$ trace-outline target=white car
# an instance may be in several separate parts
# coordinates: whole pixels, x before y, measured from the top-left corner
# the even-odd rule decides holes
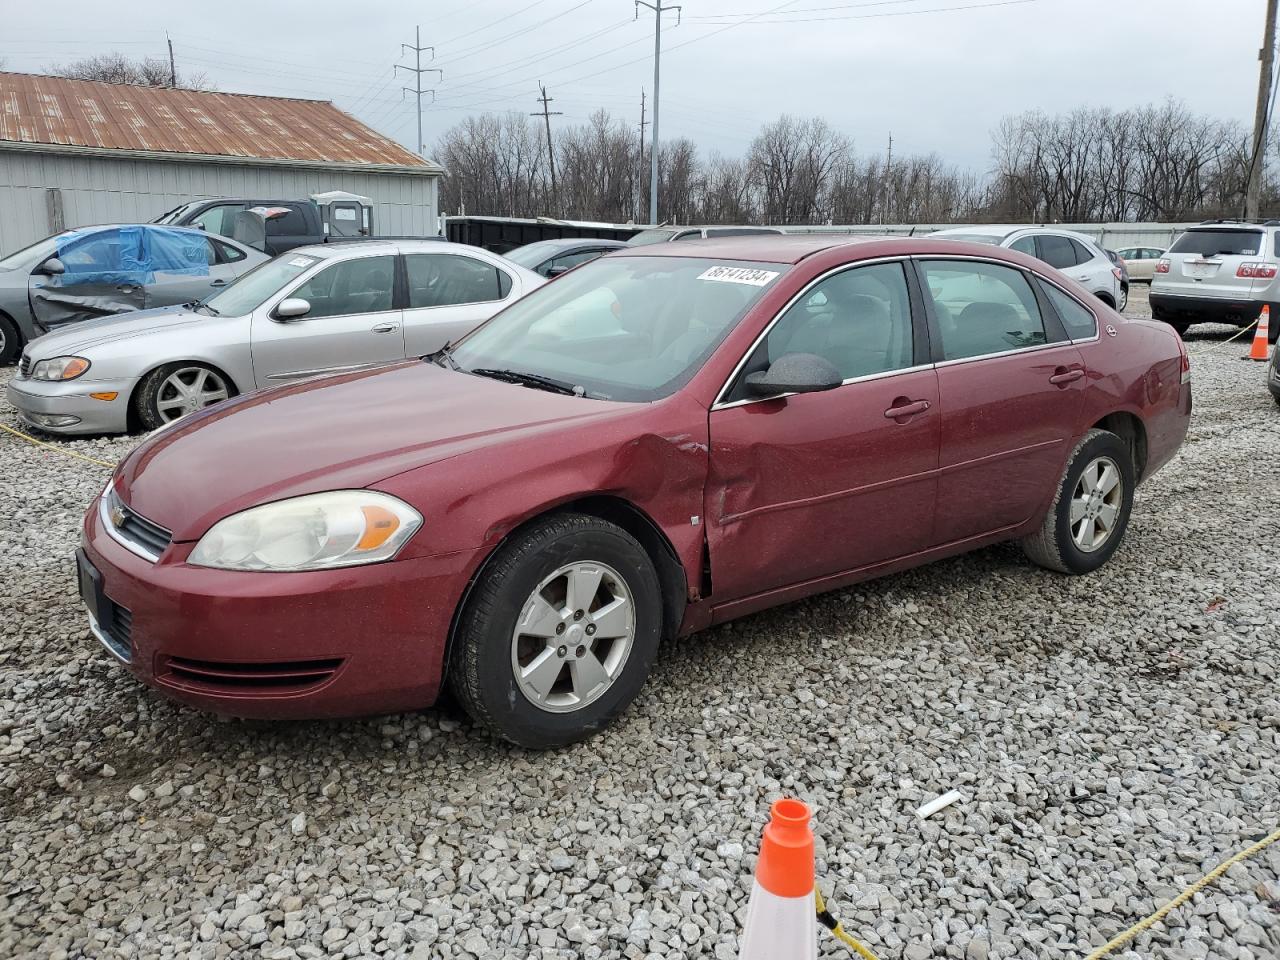
[[[928,237],[990,244],[1018,251],[1037,258],[1075,280],[1113,309],[1123,310],[1127,298],[1123,289],[1121,271],[1092,239],[1082,234],[1053,228],[1000,225],[986,225],[948,229],[933,233]]]

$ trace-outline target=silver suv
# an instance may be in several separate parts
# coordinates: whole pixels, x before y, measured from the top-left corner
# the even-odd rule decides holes
[[[1152,316],[1169,324],[1181,334],[1196,322],[1220,322],[1245,327],[1255,322],[1263,306],[1269,304],[1274,318],[1280,309],[1280,220],[1254,221],[1216,220],[1189,227],[1156,264],[1150,295]],[[1270,328],[1270,342],[1275,343],[1280,332],[1280,323],[1273,319]]]

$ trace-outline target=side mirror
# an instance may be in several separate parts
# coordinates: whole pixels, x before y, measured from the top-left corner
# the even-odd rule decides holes
[[[549,267],[546,273],[546,278],[551,279],[560,276],[567,272],[571,268],[561,265]]]
[[[783,355],[766,370],[749,373],[745,381],[749,392],[759,397],[775,396],[787,393],[811,393],[834,389],[842,385],[843,379],[839,371],[826,359],[817,355],[801,353],[789,353]]]
[[[65,274],[66,270],[65,266],[61,260],[55,257],[52,257],[44,262],[37,268],[36,272],[42,274],[50,276],[59,276]]]
[[[279,320],[287,320],[300,319],[310,312],[311,304],[307,300],[300,298],[286,298],[275,308],[274,317]]]

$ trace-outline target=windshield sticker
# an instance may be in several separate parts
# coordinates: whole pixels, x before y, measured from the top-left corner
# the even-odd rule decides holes
[[[295,257],[289,261],[289,266],[304,268],[309,266],[316,261],[314,259],[306,257]]]
[[[696,279],[711,281],[736,283],[762,287],[767,285],[778,276],[779,272],[757,269],[720,266],[708,268]]]

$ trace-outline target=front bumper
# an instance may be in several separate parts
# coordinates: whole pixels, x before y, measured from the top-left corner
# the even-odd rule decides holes
[[[61,434],[87,434],[120,433],[127,431],[129,401],[137,380],[133,378],[107,380],[54,382],[14,378],[8,385],[7,398],[23,422],[47,432]],[[114,399],[104,400],[91,397],[91,393],[116,394]]]
[[[85,517],[82,546],[85,557],[100,574],[107,622],[90,624],[94,634],[138,679],[176,700],[216,714],[261,719],[303,719],[381,714],[424,708],[434,702],[442,682],[446,643],[453,616],[478,559],[462,553],[326,571],[291,573],[234,572],[190,566],[184,562],[194,544],[172,543],[154,564],[132,552],[106,533],[96,502]]]

